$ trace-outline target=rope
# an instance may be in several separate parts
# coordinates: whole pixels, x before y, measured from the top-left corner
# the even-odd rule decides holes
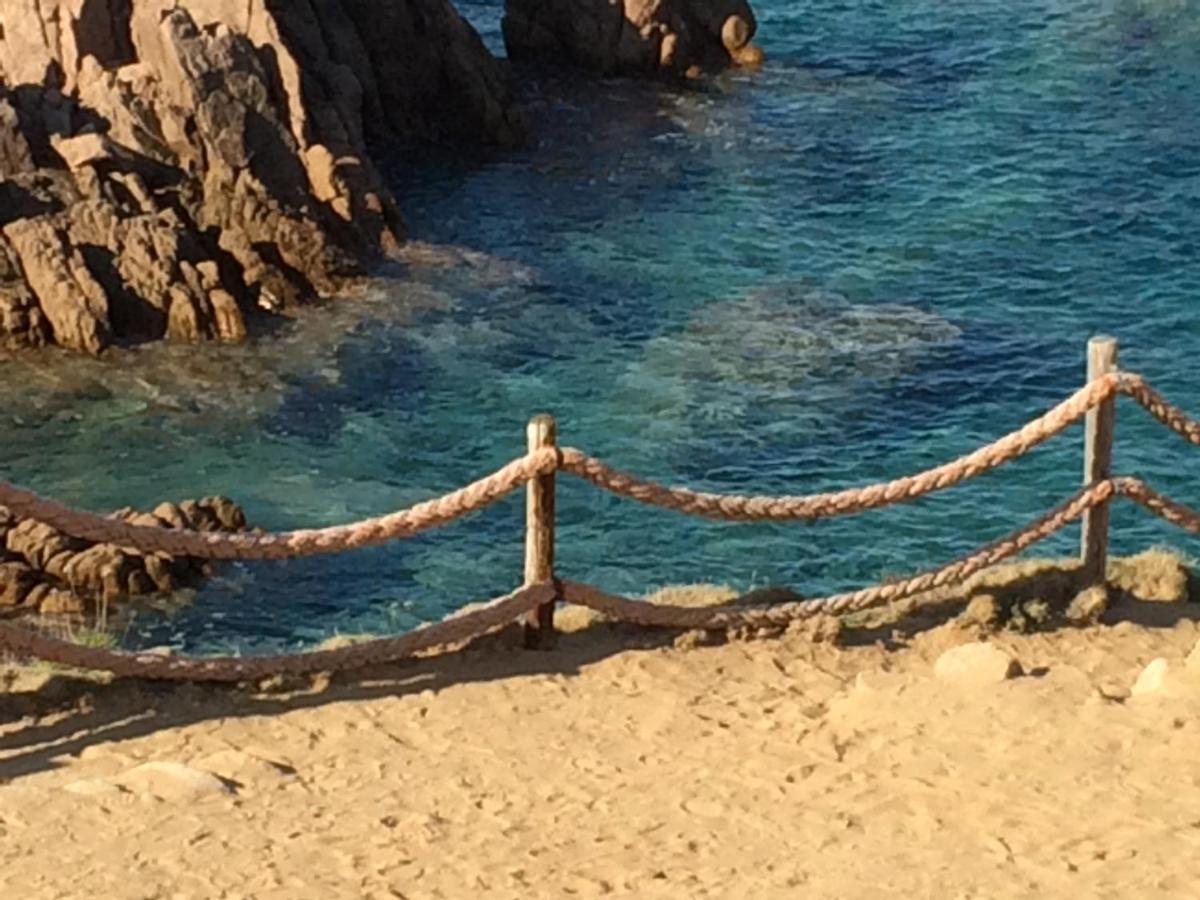
[[[511,622],[540,605],[553,601],[558,589],[552,580],[520,589],[480,607],[397,637],[379,639],[346,647],[270,657],[203,657],[167,656],[151,653],[124,653],[84,646],[29,631],[0,620],[0,648],[24,657],[32,657],[68,666],[107,671],[119,676],[166,680],[228,682],[253,681],[278,675],[291,675],[348,670],[397,661],[428,649],[472,639]]]
[[[341,671],[395,661],[437,646],[453,644],[480,636],[558,598],[592,609],[614,619],[644,626],[711,630],[782,625],[823,615],[842,615],[886,604],[954,584],[1019,553],[1079,518],[1085,511],[1119,496],[1131,499],[1176,525],[1200,534],[1200,512],[1162,496],[1136,478],[1123,477],[1099,482],[1077,492],[1042,517],[962,558],[907,579],[808,601],[736,609],[685,607],[636,601],[611,595],[589,585],[571,581],[549,581],[523,588],[480,607],[398,637],[380,639],[342,648],[271,657],[193,657],[122,653],[51,638],[0,620],[0,649],[68,666],[108,671],[120,676],[170,680],[235,682],[257,680],[278,675]]]
[[[1120,391],[1133,399],[1146,409],[1159,422],[1180,435],[1194,445],[1200,446],[1200,423],[1191,418],[1180,409],[1172,404],[1148,384],[1142,376],[1130,373],[1122,373],[1120,377]]]
[[[956,460],[918,474],[863,487],[806,496],[752,496],[699,492],[684,488],[673,488],[619,471],[575,449],[563,449],[560,467],[610,492],[648,504],[698,516],[736,521],[805,520],[846,515],[913,499],[946,488],[996,468],[1020,456],[1082,418],[1088,411],[1115,396],[1121,384],[1121,376],[1111,373],[1084,386],[1065,401],[1017,431]]]
[[[336,552],[379,544],[443,525],[494,502],[536,476],[554,471],[559,462],[555,448],[545,448],[513,461],[492,474],[448,494],[387,515],[346,525],[277,533],[228,534],[135,525],[91,513],[73,510],[62,504],[0,481],[0,504],[20,517],[36,519],[74,537],[96,542],[135,547],[144,552],[162,551],[171,555],[211,559],[279,559]]]
[[[1081,490],[1046,514],[1023,528],[985,546],[963,558],[904,580],[813,600],[742,609],[685,607],[636,601],[609,595],[593,587],[570,581],[561,582],[564,601],[588,607],[612,618],[638,625],[679,628],[727,629],[741,626],[756,627],[784,624],[821,615],[843,615],[896,601],[940,587],[960,583],[975,573],[1013,556],[1057,531],[1081,516],[1088,509],[1106,502],[1118,492],[1114,481],[1106,480]]]
[[[1139,479],[1124,477],[1114,480],[1116,493],[1121,496],[1133,500],[1154,514],[1179,527],[1196,534],[1200,534],[1200,512],[1156,492]]]
[[[619,471],[575,448],[538,450],[459,490],[390,514],[345,525],[277,533],[223,534],[135,525],[71,508],[0,480],[0,503],[19,516],[40,520],[67,534],[90,541],[135,547],[142,551],[209,559],[277,559],[341,551],[406,537],[442,525],[494,502],[534,477],[562,469],[611,492],[645,503],[699,516],[736,521],[805,520],[846,515],[914,499],[990,471],[1022,455],[1083,417],[1088,411],[1122,393],[1134,399],[1164,425],[1200,446],[1200,424],[1164,399],[1138,375],[1115,372],[1087,384],[1068,399],[1015,432],[955,460],[917,474],[862,487],[805,496],[757,496],[701,492],[667,486]]]

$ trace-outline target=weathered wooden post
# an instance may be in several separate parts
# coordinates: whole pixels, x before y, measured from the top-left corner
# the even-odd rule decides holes
[[[550,580],[554,574],[555,516],[555,472],[551,471],[527,481],[524,581],[526,586]],[[554,645],[554,629],[553,620],[555,601],[541,605],[528,613],[525,625],[525,647],[548,649]],[[541,414],[532,418],[527,427],[527,445],[530,453],[556,445],[556,421],[551,415]]]
[[[1086,424],[1084,464],[1084,485],[1088,486],[1112,477],[1112,464],[1116,398],[1111,397],[1087,413]],[[1081,543],[1081,569],[1082,587],[1102,585],[1106,578],[1110,513],[1110,504],[1106,501],[1086,511],[1083,521]],[[1118,340],[1107,336],[1098,336],[1088,340],[1087,373],[1089,382],[1118,370]]]

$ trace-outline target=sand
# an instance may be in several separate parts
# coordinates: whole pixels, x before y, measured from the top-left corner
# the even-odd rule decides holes
[[[565,633],[554,651],[522,652],[510,633],[489,638],[459,653],[271,691],[77,680],[38,669],[15,671],[0,710],[0,898],[44,898],[464,898],[468,897],[825,898],[1196,897],[1200,892],[1200,668],[1186,661],[1200,637],[1194,605],[1125,599],[1111,607],[1103,624],[1021,633],[989,629],[932,614],[914,622],[846,632],[839,647],[795,635],[686,648],[672,636],[595,622],[573,609],[559,614]],[[934,663],[946,649],[981,638],[1017,659],[1025,675],[998,682],[936,676]],[[1155,659],[1158,679],[1130,695],[1139,676]]]

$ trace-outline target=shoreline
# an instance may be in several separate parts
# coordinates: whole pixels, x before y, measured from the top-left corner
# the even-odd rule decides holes
[[[1192,747],[1200,719],[1200,674],[1187,660],[1200,638],[1200,605],[1162,600],[1117,599],[1100,625],[985,634],[986,642],[1018,660],[1023,675],[980,682],[937,674],[941,654],[981,638],[977,622],[947,613],[880,623],[837,646],[796,634],[688,648],[669,634],[603,623],[575,609],[558,612],[561,643],[555,651],[525,652],[512,630],[480,640],[461,652],[297,684],[237,689],[70,681],[59,673],[0,695],[0,792],[7,838],[0,845],[0,885],[37,899],[86,890],[116,899],[152,896],[270,898],[316,892],[329,897],[587,896],[704,897],[877,897],[880,883],[921,896],[1035,897],[1074,891],[1186,897],[1200,868],[1189,851],[1194,810],[1182,799],[1200,774]],[[1133,688],[1156,658],[1166,659],[1167,676],[1154,691]],[[1152,594],[1166,582],[1146,569],[1138,589]]]

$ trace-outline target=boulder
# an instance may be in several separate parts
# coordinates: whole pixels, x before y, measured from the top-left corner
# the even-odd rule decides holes
[[[370,153],[371,147],[433,142],[511,145],[525,138],[526,125],[508,82],[506,65],[493,58],[448,0],[249,0],[241,4],[210,0],[178,5],[174,0],[48,0],[4,12],[0,36],[0,347],[15,348],[56,344],[93,355],[116,342],[242,340],[255,317],[280,313],[313,299],[346,292],[374,262],[397,253],[406,234],[402,216]]]
[[[111,544],[96,544],[75,555],[64,567],[63,578],[75,593],[98,598],[103,601],[110,601],[126,595],[133,574],[141,568],[140,559]]]
[[[54,342],[66,348],[95,354],[108,345],[112,339],[107,294],[89,269],[79,248],[72,244],[58,219],[47,217],[12,221],[4,227],[3,234],[14,251],[27,285],[49,323]]]
[[[503,32],[508,55],[513,60],[576,66],[604,74],[647,74],[657,72],[688,74],[736,65],[754,65],[763,61],[762,51],[750,44],[758,24],[747,0],[555,0],[506,0]]]
[[[43,571],[51,559],[63,552],[77,552],[85,547],[86,543],[66,535],[46,524],[33,520],[24,520],[10,530],[7,537],[7,550],[24,558],[31,567]]]

